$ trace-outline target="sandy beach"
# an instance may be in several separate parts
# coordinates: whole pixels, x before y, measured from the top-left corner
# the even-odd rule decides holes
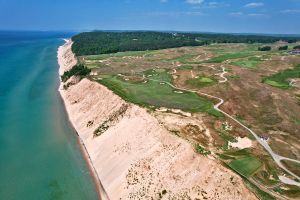
[[[69,39],[64,39],[65,43],[61,46],[58,48],[57,55],[59,67],[59,76],[63,75],[64,72],[70,70],[73,66],[77,64],[77,60],[71,49],[73,42]],[[74,129],[78,137],[78,142],[81,149],[81,151],[87,163],[91,173],[94,181],[98,190],[97,192],[99,196],[99,199],[104,200],[109,199],[107,196],[96,171],[92,162],[89,154],[85,145],[77,131],[73,125],[72,121],[70,121],[72,126]],[[68,116],[70,116],[70,114],[68,111],[66,103],[64,97],[63,83],[61,82],[60,81],[59,89],[59,93],[61,96]]]
[[[143,108],[126,102],[105,87],[95,82],[85,79],[79,80],[73,77],[66,82],[72,84],[65,90],[62,82],[59,91],[63,100],[70,120],[78,134],[87,158],[95,175],[100,193],[102,199],[174,199],[242,199],[257,199],[255,195],[246,188],[241,178],[230,170],[219,164],[216,160],[197,154],[191,144],[166,130],[160,123],[156,117]],[[77,61],[71,50],[72,41],[66,40],[65,44],[58,49],[58,61],[60,65],[59,75],[62,75],[64,71],[69,70]],[[108,125],[108,129],[99,129]]]

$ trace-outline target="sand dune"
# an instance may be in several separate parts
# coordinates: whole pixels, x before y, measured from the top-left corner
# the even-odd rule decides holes
[[[244,185],[241,178],[215,161],[195,153],[191,144],[167,131],[152,114],[137,106],[126,102],[102,85],[87,79],[84,79],[65,90],[61,87],[60,92],[64,100],[69,117],[84,144],[91,159],[92,163],[103,186],[102,195],[107,194],[107,198],[114,200],[119,199],[197,199],[258,199]],[[76,60],[70,49],[72,42],[68,42],[58,50],[58,55],[60,66],[60,74],[72,67]],[[95,136],[95,129],[97,132],[99,136]]]

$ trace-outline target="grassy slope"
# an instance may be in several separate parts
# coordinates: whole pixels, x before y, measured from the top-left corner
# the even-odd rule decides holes
[[[166,84],[162,84],[156,81],[150,80],[146,83],[133,83],[129,81],[126,81],[121,78],[116,76],[112,76],[112,77],[99,80],[100,83],[106,86],[127,101],[140,105],[147,106],[163,107],[180,109],[191,112],[206,112],[213,115],[218,116],[222,116],[220,113],[213,109],[213,104],[205,98],[201,97],[194,93],[190,92],[176,93],[173,88]],[[155,71],[148,71],[144,74],[155,80],[171,82],[171,77],[167,72]]]
[[[274,87],[277,87],[283,89],[288,89],[292,87],[292,86],[289,85],[289,83],[288,79],[291,78],[300,78],[300,65],[298,65],[293,68],[294,69],[287,69],[279,72],[271,76],[267,77],[263,80],[263,82],[270,85]]]

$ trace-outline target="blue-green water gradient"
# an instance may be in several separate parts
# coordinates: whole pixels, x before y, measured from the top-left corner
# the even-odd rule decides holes
[[[60,97],[57,91],[59,82],[58,75],[57,48],[64,43],[59,34],[52,33],[8,32],[0,32],[0,199],[7,200],[92,200],[97,198],[95,186],[87,165],[80,151],[75,132],[70,125]]]

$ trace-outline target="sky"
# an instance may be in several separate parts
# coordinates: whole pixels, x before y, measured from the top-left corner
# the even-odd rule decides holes
[[[45,31],[52,30],[77,31],[100,30],[148,30],[181,31],[215,32],[230,33],[257,33],[290,34],[300,34],[300,0],[259,0],[255,1],[251,0],[196,0],[0,0],[0,30],[40,30]]]

